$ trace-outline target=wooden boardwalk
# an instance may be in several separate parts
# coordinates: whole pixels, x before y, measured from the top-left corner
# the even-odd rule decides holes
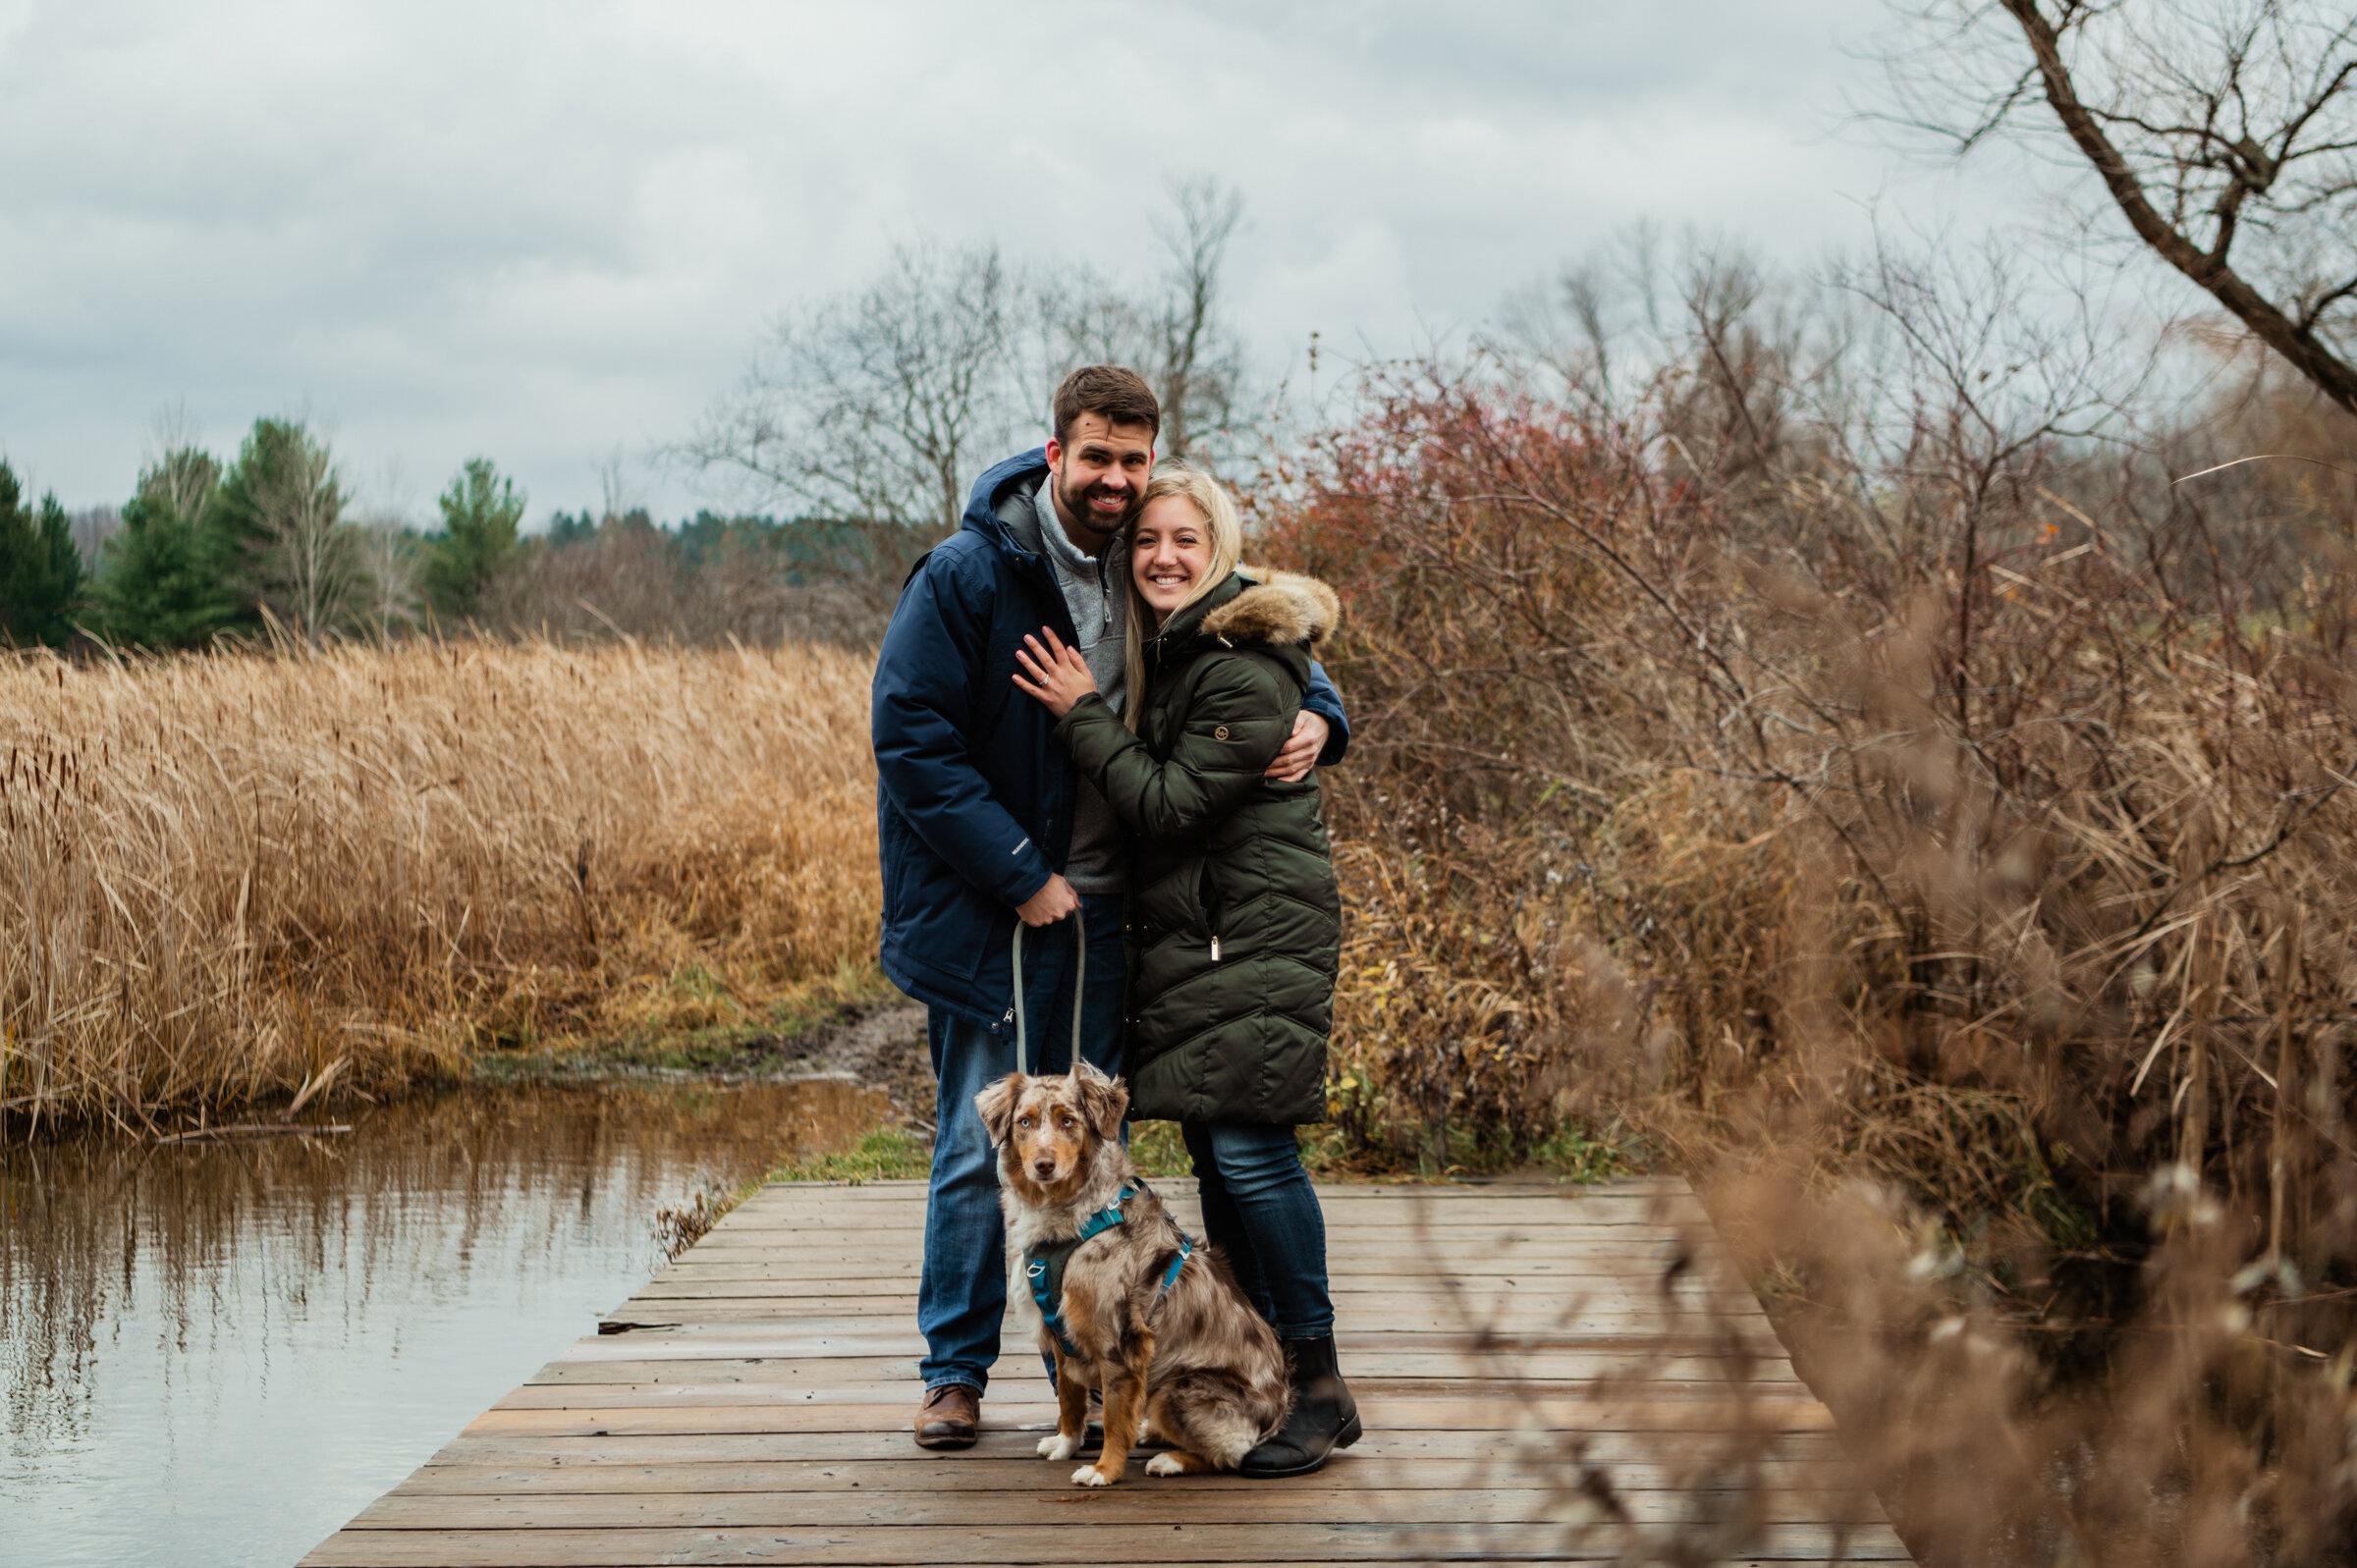
[[[1454,1561],[1906,1561],[1906,1550],[1842,1462],[1828,1413],[1795,1378],[1755,1300],[1726,1267],[1701,1208],[1674,1178],[1586,1188],[1324,1186],[1341,1345],[1368,1435],[1318,1475],[1287,1482],[1144,1477],[1139,1454],[1118,1487],[1083,1491],[1033,1449],[1056,1413],[1028,1332],[1013,1324],[974,1450],[929,1455],[911,1444],[922,1184],[767,1186],[630,1300],[304,1560],[311,1565],[965,1564]],[[1154,1183],[1200,1235],[1189,1181]]]

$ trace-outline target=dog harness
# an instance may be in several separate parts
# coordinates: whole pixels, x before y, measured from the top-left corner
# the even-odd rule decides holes
[[[1069,1259],[1081,1244],[1126,1220],[1122,1206],[1141,1189],[1135,1183],[1125,1183],[1115,1203],[1090,1216],[1073,1239],[1036,1244],[1026,1250],[1026,1276],[1046,1326],[1069,1355],[1078,1353],[1067,1334],[1061,1311],[1062,1283]],[[1173,1222],[1178,1235],[1178,1252],[1162,1276],[1156,1295],[1157,1302],[1170,1289],[1192,1252],[1194,1243]]]

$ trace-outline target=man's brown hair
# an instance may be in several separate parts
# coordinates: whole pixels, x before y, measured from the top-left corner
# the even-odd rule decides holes
[[[1067,442],[1073,422],[1083,413],[1096,413],[1113,425],[1145,425],[1151,437],[1159,435],[1160,413],[1158,399],[1143,378],[1127,369],[1107,363],[1076,368],[1065,378],[1055,394],[1052,406],[1054,438],[1061,444]]]

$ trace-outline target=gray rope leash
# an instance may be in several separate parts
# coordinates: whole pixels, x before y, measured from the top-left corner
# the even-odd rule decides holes
[[[1027,1045],[1027,1020],[1024,994],[1022,956],[1025,925],[1018,919],[1014,931],[1012,949],[1015,1034],[1016,1071],[1027,1076],[1030,1071]],[[1084,916],[1076,907],[1071,916],[1075,933],[1076,964],[1071,1042],[1073,1062],[1079,1061],[1086,968],[1086,938]]]

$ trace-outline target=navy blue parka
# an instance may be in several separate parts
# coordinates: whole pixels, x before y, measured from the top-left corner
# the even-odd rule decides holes
[[[1050,562],[1019,544],[997,515],[997,505],[1015,486],[1038,487],[1048,470],[1044,449],[1035,449],[990,468],[976,483],[957,533],[930,552],[905,582],[884,640],[872,687],[871,729],[878,773],[878,811],[884,901],[881,957],[886,974],[907,995],[999,1033],[1013,1031],[1011,942],[1019,906],[1065,867],[1078,775],[1053,736],[1055,718],[1012,683],[1022,637],[1045,626],[1078,641]],[[1332,726],[1321,766],[1340,762],[1349,735],[1338,693],[1315,665],[1305,706]]]

